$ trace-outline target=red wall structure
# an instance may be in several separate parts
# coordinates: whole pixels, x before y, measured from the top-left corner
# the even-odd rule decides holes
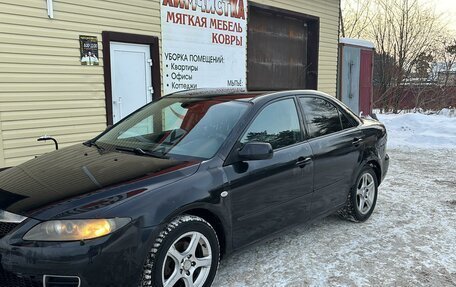
[[[374,108],[390,111],[396,111],[417,109],[432,110],[436,111],[445,108],[456,107],[456,86],[447,87],[436,85],[421,85],[409,86],[406,85],[392,89],[382,96],[378,89],[374,88]]]
[[[374,50],[366,50],[362,49],[360,52],[361,61],[360,59],[360,101],[359,106],[360,104],[360,110],[364,115],[368,115],[372,113],[373,105],[373,64]]]

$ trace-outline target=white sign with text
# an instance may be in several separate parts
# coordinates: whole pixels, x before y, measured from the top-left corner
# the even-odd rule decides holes
[[[246,90],[246,59],[247,51],[246,47],[247,27],[247,0],[161,0],[162,48],[164,94],[184,90],[200,88],[228,88]]]

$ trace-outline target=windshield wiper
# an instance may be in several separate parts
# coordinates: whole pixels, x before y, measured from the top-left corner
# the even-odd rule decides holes
[[[95,147],[100,151],[106,150],[104,148],[100,146],[94,141],[86,141],[88,142],[84,142],[83,144],[89,147],[95,146],[93,147]]]
[[[168,159],[168,157],[150,152],[144,150],[140,148],[119,147],[116,147],[116,150],[121,151],[132,152],[138,155],[144,156],[148,156],[163,159]]]

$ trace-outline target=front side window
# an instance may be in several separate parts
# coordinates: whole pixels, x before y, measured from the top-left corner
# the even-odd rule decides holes
[[[301,134],[299,120],[295,103],[293,99],[286,99],[270,104],[260,112],[242,138],[240,143],[244,144],[250,142],[265,142],[270,143],[274,150],[276,149],[288,146],[296,143],[301,140]]]
[[[338,110],[334,105],[327,101],[319,98],[309,97],[304,97],[299,99],[303,110],[304,116],[308,130],[309,136],[311,138],[313,138],[337,132],[342,130],[342,125]]]
[[[141,109],[124,120],[98,139],[96,143],[104,148],[122,150],[129,149],[133,151],[140,150],[159,157],[176,157],[181,156],[208,159],[214,156],[226,139],[236,124],[249,108],[249,104],[244,102],[191,98],[166,98]]]

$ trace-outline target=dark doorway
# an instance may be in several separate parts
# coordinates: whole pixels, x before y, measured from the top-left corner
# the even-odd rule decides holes
[[[248,90],[270,90],[293,89],[317,89],[319,25],[318,18],[252,3],[249,7],[248,42]]]

